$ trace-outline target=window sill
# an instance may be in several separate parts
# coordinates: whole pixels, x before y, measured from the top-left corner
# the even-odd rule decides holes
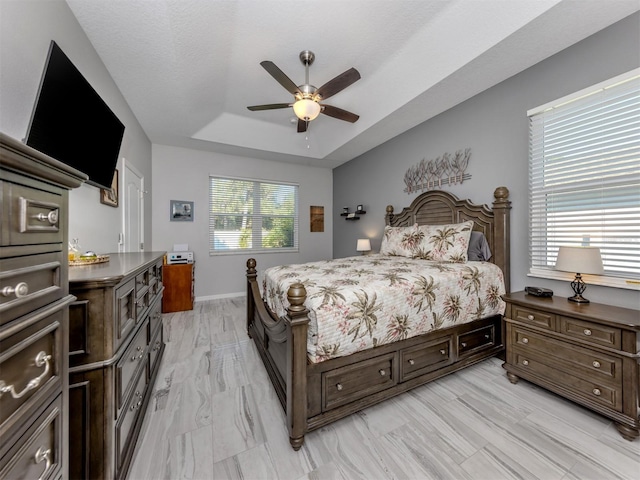
[[[583,274],[582,277],[584,281],[587,285],[596,285],[623,289],[640,291],[640,280],[628,279],[616,277]],[[532,277],[550,279],[570,282],[574,280],[575,274],[570,273],[544,269],[531,269],[527,275],[527,276]]]
[[[241,255],[268,254],[281,254],[298,253],[300,249],[296,248],[290,248],[286,249],[282,248],[280,249],[254,249],[256,250],[248,249],[241,250],[239,249],[231,250],[209,251],[209,256]]]

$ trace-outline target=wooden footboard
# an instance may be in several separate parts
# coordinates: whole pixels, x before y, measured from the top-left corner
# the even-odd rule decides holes
[[[306,291],[302,284],[293,284],[288,291],[288,300],[291,305],[284,319],[276,319],[265,306],[259,292],[255,259],[249,259],[247,263],[248,294],[247,301],[247,332],[254,341],[286,414],[291,446],[297,451],[302,445],[305,433],[316,429],[389,398],[495,355],[503,350],[503,336],[502,317],[498,315],[345,356],[314,364],[307,361],[307,343],[308,311],[304,306]]]

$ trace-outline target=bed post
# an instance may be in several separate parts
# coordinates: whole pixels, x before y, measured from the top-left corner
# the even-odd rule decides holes
[[[252,293],[252,282],[255,282],[257,277],[256,266],[257,264],[255,258],[249,258],[246,263],[247,269],[246,273],[247,281],[247,308],[246,327],[248,336],[251,338],[251,326],[253,322],[254,316],[254,308],[255,310],[254,299]]]
[[[288,349],[287,353],[286,404],[287,423],[289,431],[290,443],[294,450],[299,450],[303,443],[307,425],[307,374],[306,370],[307,358],[307,332],[309,320],[308,311],[304,305],[307,293],[303,284],[297,282],[288,289],[287,296],[289,303],[287,319],[288,326],[287,331],[287,341]]]
[[[391,204],[386,207],[385,224],[390,227],[394,214],[394,208]]]
[[[509,199],[509,190],[503,186],[497,188],[494,192],[493,213],[494,211],[494,229],[493,236],[496,248],[494,253],[495,259],[495,263],[503,270],[506,293],[510,293],[510,216],[511,202]]]

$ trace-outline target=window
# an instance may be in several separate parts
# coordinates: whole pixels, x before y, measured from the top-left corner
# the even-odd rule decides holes
[[[210,254],[232,253],[297,251],[298,245],[298,186],[296,185],[245,179],[223,178],[210,176]]]
[[[551,277],[559,246],[595,246],[601,249],[606,278],[591,282],[637,289],[640,277],[640,68],[626,74],[528,112],[530,123],[529,175],[530,271],[532,275]]]

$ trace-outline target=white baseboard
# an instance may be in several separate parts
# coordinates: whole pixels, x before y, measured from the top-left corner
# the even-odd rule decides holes
[[[220,299],[237,297],[241,297],[246,295],[246,292],[239,292],[237,293],[232,293],[216,295],[206,296],[197,297],[195,298],[195,302],[207,301]]]

